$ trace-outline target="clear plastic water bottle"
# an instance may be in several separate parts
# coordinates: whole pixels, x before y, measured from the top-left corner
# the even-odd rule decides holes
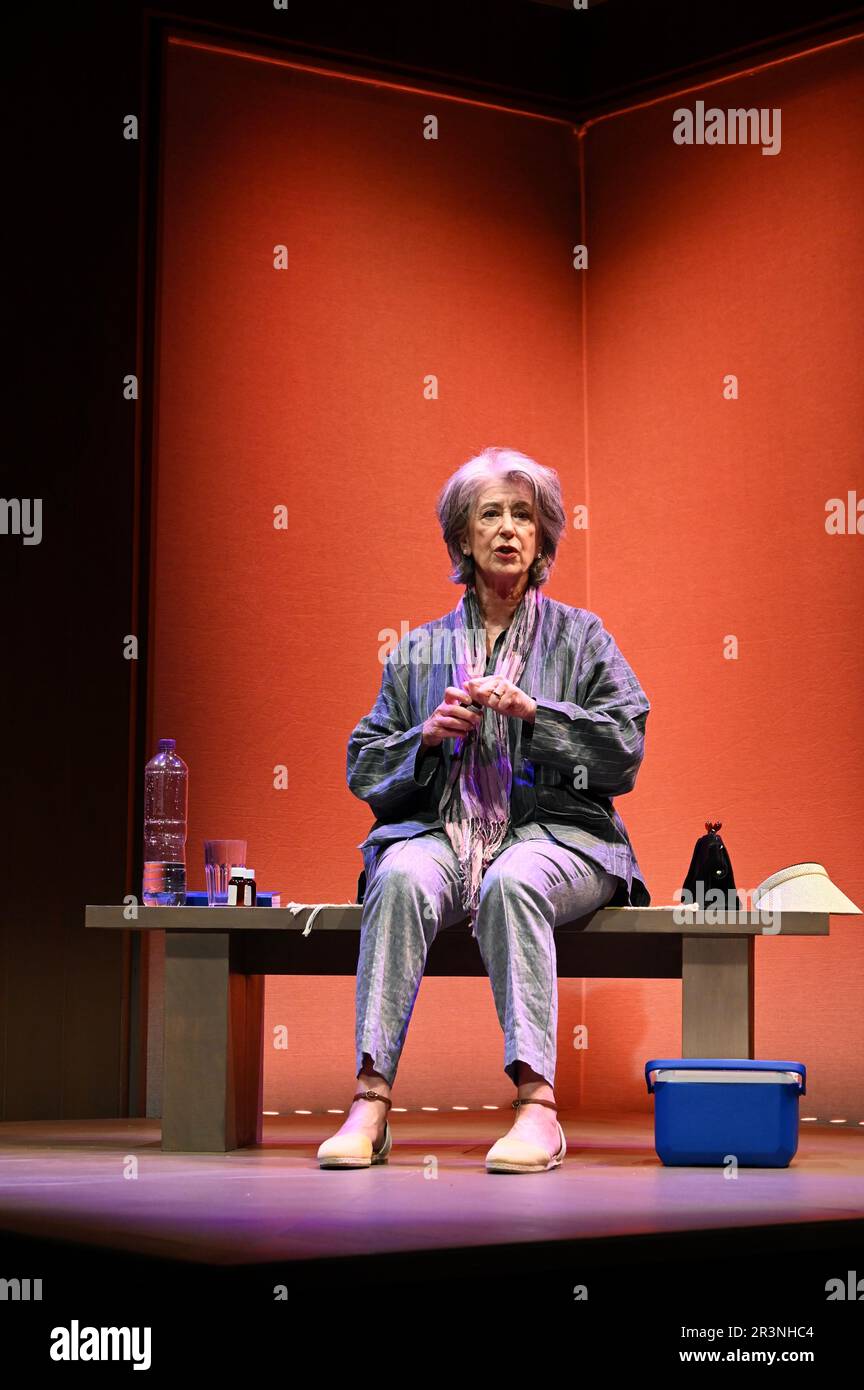
[[[159,739],[157,754],[147,763],[145,771],[143,900],[147,906],[173,906],[185,904],[186,892],[185,845],[187,830],[188,790],[188,767],[175,751],[175,739]]]

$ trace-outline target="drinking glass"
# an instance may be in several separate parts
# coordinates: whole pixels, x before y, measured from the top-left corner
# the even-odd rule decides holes
[[[208,901],[210,907],[228,906],[228,886],[233,868],[245,866],[247,850],[247,841],[238,839],[220,839],[204,841],[205,861],[205,873]]]

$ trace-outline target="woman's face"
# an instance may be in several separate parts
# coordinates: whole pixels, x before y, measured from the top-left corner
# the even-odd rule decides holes
[[[537,554],[537,526],[532,493],[529,485],[521,481],[488,484],[482,489],[469,522],[466,540],[478,569],[490,583],[504,575],[517,578],[527,573]]]

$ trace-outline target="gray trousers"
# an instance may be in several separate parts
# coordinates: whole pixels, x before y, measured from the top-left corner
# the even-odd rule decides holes
[[[511,829],[483,876],[477,922],[477,943],[491,984],[497,1013],[504,1035],[504,1071],[515,1084],[520,1060],[554,1085],[557,1053],[557,969],[554,926],[604,906],[614,894],[619,880],[575,849],[558,843],[541,825],[531,822]],[[387,844],[367,869],[356,986],[356,1073],[362,1070],[364,1052],[372,1058],[373,1067],[392,1087],[425,966],[428,948],[439,930],[466,918],[458,891],[458,861],[444,830],[434,830]]]

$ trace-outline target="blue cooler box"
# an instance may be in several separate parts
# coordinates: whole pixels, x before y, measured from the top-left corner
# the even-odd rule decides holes
[[[786,1061],[717,1058],[654,1059],[645,1064],[646,1084],[655,1097],[655,1149],[664,1166],[724,1166],[731,1154],[741,1167],[787,1167],[798,1146],[799,1095],[805,1094],[806,1072],[804,1064]]]

